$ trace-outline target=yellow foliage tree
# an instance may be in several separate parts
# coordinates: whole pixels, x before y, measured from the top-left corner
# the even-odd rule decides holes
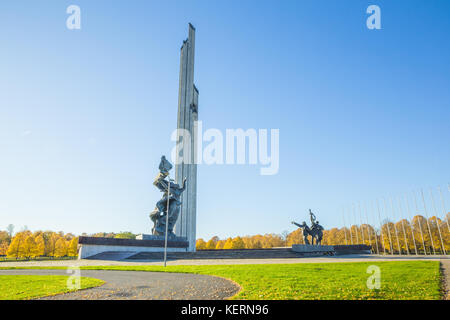
[[[214,239],[210,239],[206,244],[206,249],[211,250],[215,249],[217,244],[217,243]]]
[[[224,240],[220,240],[218,241],[217,242],[215,250],[216,248],[216,250],[220,250],[224,248],[225,241]]]
[[[201,238],[197,240],[196,243],[196,249],[199,250],[205,250],[206,248],[206,242],[202,239]]]
[[[78,255],[78,237],[75,237],[70,240],[70,241],[68,249],[68,256],[75,257]]]
[[[9,247],[9,244],[6,242],[2,242],[0,245],[0,256],[6,255]]]
[[[53,232],[48,235],[48,239],[45,244],[45,255],[47,256],[51,256],[56,257],[56,249],[57,249],[56,245],[57,243],[62,237],[58,234],[54,232]]]
[[[24,245],[25,239],[29,236],[29,232],[18,232],[14,237],[11,242],[7,251],[7,255],[8,257],[21,258],[25,257],[24,250]]]
[[[291,246],[294,244],[304,244],[302,229],[298,229],[290,233],[287,237],[287,246]]]
[[[228,238],[223,246],[223,249],[232,249],[232,238]]]
[[[245,249],[245,245],[244,242],[241,237],[237,237],[233,239],[231,245],[231,249]]]
[[[65,239],[61,237],[56,241],[55,248],[54,257],[62,257],[67,256],[68,252],[68,247]]]
[[[35,237],[36,249],[36,256],[44,256],[45,254],[45,243],[44,239],[42,235],[38,235],[40,236]]]
[[[36,257],[37,253],[37,246],[33,236],[31,235],[30,235],[25,238],[25,241],[22,242],[23,249],[23,256],[28,259]]]

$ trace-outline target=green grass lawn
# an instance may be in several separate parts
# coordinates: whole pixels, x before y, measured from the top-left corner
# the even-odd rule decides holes
[[[224,265],[202,266],[169,266],[165,268],[161,266],[103,266],[83,267],[82,269],[168,272],[189,273],[212,275],[223,277],[232,280],[240,285],[243,289],[232,299],[250,299],[254,300],[263,299],[275,300],[282,299],[338,299],[342,300],[355,299],[442,299],[441,278],[438,261],[386,262],[375,262],[354,263],[268,264],[250,265]],[[371,264],[379,267],[381,271],[381,289],[369,290],[366,285],[369,275],[366,271]]]
[[[0,275],[0,300],[22,300],[35,298],[70,292],[76,290],[70,290],[67,286],[67,281],[70,276],[57,276],[13,275]],[[81,277],[81,289],[84,289],[102,285],[105,281],[91,278]]]
[[[296,299],[393,299],[442,299],[439,261],[415,261],[413,262],[382,262],[360,263],[329,263],[307,264],[277,264],[243,265],[186,266],[169,266],[165,268],[157,266],[138,266],[86,267],[86,269],[158,271],[205,274],[223,277],[234,281],[242,287],[241,292],[233,299],[249,299],[253,300],[264,299],[275,300]],[[371,264],[380,267],[381,273],[381,289],[369,290],[366,285],[369,275],[366,271]]]

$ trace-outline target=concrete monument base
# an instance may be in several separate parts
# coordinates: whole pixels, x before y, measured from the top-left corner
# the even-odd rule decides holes
[[[306,253],[325,252],[334,252],[334,248],[333,246],[325,245],[305,245],[300,244],[296,245],[292,245],[292,250],[296,252],[302,253]]]
[[[84,259],[95,258],[102,254],[106,256],[111,255],[111,253],[123,259],[127,258],[142,252],[164,252],[165,237],[149,235],[141,235],[141,239],[120,239],[112,238],[90,237],[79,237],[79,247],[80,245],[78,259]],[[186,252],[189,246],[189,244],[186,238],[178,237],[172,237],[168,239],[167,248],[167,252]]]
[[[292,245],[292,251],[300,253],[319,253],[336,255],[355,254],[371,254],[371,246],[366,245],[362,244],[352,245],[334,245],[336,246],[328,245],[308,245],[299,244],[295,245]]]

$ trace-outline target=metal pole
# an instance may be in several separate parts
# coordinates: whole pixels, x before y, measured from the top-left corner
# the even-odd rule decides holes
[[[426,256],[427,254],[426,248],[425,244],[424,237],[420,220],[420,216],[418,219],[418,222],[422,239],[423,246],[424,248],[424,252]],[[419,214],[418,206],[417,202],[416,193],[413,191],[414,200],[416,212],[416,214]]]
[[[393,217],[393,222],[395,234],[397,238],[398,249],[399,251],[399,255],[402,255],[402,252],[399,240],[398,232],[396,227],[396,223],[395,220],[396,220],[394,207],[392,197],[390,197],[391,209]]]
[[[441,188],[440,189],[440,185],[438,188],[440,193],[441,203],[442,201],[442,206],[444,217],[446,221],[448,228],[449,233],[450,231],[449,219],[447,218],[447,214],[448,214],[446,210],[445,205],[444,199]]]
[[[360,227],[362,235],[362,239],[363,245],[365,241],[364,238],[364,226],[362,221],[361,212],[361,205],[359,201],[358,203],[359,211],[360,223]]]
[[[353,237],[352,233],[351,218],[351,214],[349,209],[350,217],[350,227],[349,229],[350,233],[350,237],[351,245],[353,245]]]
[[[434,255],[436,255],[435,247],[434,246],[434,242],[432,236],[431,229],[428,218],[428,214],[427,210],[424,196],[423,189],[421,189],[421,194],[423,202],[426,218],[428,229],[432,246]]]
[[[347,246],[348,244],[346,232],[345,215],[345,208],[342,209],[343,214],[343,218],[344,228],[345,242]]]
[[[444,255],[446,255],[446,252],[444,244],[442,237],[442,234],[441,234],[439,222],[437,216],[437,210],[435,205],[434,198],[432,191],[432,188],[430,188],[430,194],[432,202],[433,208],[435,215],[435,219],[438,230],[439,235]]]
[[[353,217],[356,224],[355,226],[356,230],[355,229],[356,233],[356,238],[357,244],[359,244],[358,229],[356,215],[355,207],[354,202],[352,205]]]
[[[387,206],[385,198],[383,198],[384,205],[385,209],[385,214],[387,218],[387,227],[389,239],[390,245],[390,252],[392,256],[394,254],[393,249],[391,234],[390,230],[389,219],[387,216]]]
[[[372,247],[373,246],[372,243],[370,231],[368,218],[367,213],[367,204],[368,203],[364,202],[364,211],[366,219],[366,229],[367,229],[369,245]],[[375,253],[375,250],[374,251]]]
[[[382,245],[384,253],[385,254],[386,254],[386,250],[384,241],[382,225],[380,211],[379,203],[378,199],[376,200],[377,204],[377,208],[379,220],[380,226],[380,240],[382,241]]]
[[[373,247],[371,238],[369,222],[367,212],[367,204],[368,203],[364,202],[364,210],[366,218],[366,229],[367,227],[369,245],[372,247]],[[375,250],[372,251],[375,253]]]
[[[379,255],[378,239],[376,230],[375,224],[375,222],[373,227],[375,240],[376,245],[377,255]],[[371,200],[371,210],[373,214],[374,211],[373,200],[372,202]],[[367,215],[367,210],[366,213]]]
[[[413,226],[410,219],[409,224],[411,229],[413,241],[416,255],[418,255],[417,245],[416,244],[414,231]],[[408,216],[411,220],[411,213],[407,196],[405,193],[405,198],[407,209]]]
[[[164,256],[164,267],[166,267],[167,257],[167,252],[168,234],[168,226],[169,216],[170,198],[170,176],[168,173],[168,179],[167,198],[168,196],[167,202],[166,217],[165,236]]]
[[[404,235],[404,239],[407,252],[407,255],[410,255],[409,249],[409,245],[407,241],[407,239],[406,232],[404,224],[404,219],[402,218],[403,212],[401,204],[400,196],[398,199],[399,209],[400,218],[401,218],[402,227]]]

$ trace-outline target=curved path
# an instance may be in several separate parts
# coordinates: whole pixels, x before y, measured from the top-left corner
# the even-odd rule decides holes
[[[40,298],[50,300],[78,300],[82,299],[95,300],[151,300],[155,299],[160,300],[220,300],[228,298],[236,294],[240,289],[238,285],[232,282],[222,278],[204,275],[170,273],[156,272],[120,271],[81,270],[81,276],[101,279],[107,283],[99,287],[48,297]],[[64,270],[0,270],[0,275],[70,275]]]

